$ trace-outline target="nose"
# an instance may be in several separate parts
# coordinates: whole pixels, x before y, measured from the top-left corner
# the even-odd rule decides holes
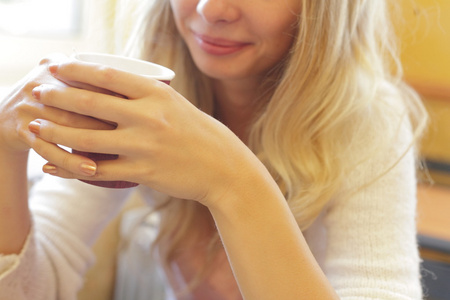
[[[240,14],[239,9],[236,4],[233,3],[229,0],[199,0],[196,8],[197,12],[206,22],[211,23],[218,23],[216,22],[224,23],[228,23],[233,22],[239,19]]]

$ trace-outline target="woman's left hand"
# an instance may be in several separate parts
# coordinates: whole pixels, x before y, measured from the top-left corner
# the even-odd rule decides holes
[[[123,180],[140,183],[175,197],[195,200],[207,205],[226,194],[228,189],[239,183],[239,175],[244,170],[260,169],[261,165],[259,161],[247,147],[224,125],[201,111],[165,83],[137,75],[98,65],[73,61],[69,61],[56,65],[52,65],[48,68],[56,78],[65,82],[75,82],[105,89],[127,98],[77,88],[52,85],[42,85],[34,89],[34,94],[43,104],[118,124],[115,130],[88,130],[64,126],[45,120],[37,120],[40,124],[38,136],[47,143],[41,143],[37,152],[56,168],[52,173],[59,177],[106,181],[115,180]],[[87,152],[118,154],[119,158],[115,160],[97,162],[96,174],[90,177],[76,169],[64,169],[69,154],[65,151],[54,151],[56,144]],[[84,159],[74,156],[70,159]]]

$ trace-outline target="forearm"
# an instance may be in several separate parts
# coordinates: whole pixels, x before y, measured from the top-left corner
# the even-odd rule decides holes
[[[242,194],[238,188],[216,208],[210,208],[228,255],[234,273],[244,299],[336,299],[337,297],[309,249],[297,224],[276,184],[266,175],[266,180],[256,179],[253,185],[242,187]]]
[[[31,223],[28,205],[27,172],[27,164],[28,152],[12,153],[0,149],[0,240],[0,254],[6,254],[19,253],[24,243],[29,232]]]

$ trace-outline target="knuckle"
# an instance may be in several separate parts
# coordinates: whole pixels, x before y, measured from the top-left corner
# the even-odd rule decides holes
[[[106,66],[102,66],[98,68],[98,74],[99,82],[101,86],[109,86],[111,82],[113,82],[117,79],[119,72],[119,71],[113,68]]]
[[[54,99],[57,95],[58,91],[55,86],[48,84],[42,84],[41,87],[42,87],[40,90],[40,100],[43,101],[50,101]]]
[[[59,112],[58,119],[58,123],[65,126],[76,123],[76,119],[73,113],[66,111],[63,110]]]
[[[128,176],[132,179],[130,180],[139,181],[139,178],[144,178],[149,182],[156,182],[157,180],[157,176],[159,173],[154,166],[148,164],[144,166],[140,166],[137,168],[133,168],[133,173],[128,174]]]
[[[97,144],[97,140],[88,135],[84,135],[86,136],[83,136],[78,139],[77,148],[78,149],[81,151],[89,151],[94,148]]]
[[[17,135],[20,141],[29,146],[29,147],[33,147],[33,146],[35,143],[36,138],[32,135],[30,134],[29,130],[21,129],[17,129]]]
[[[84,114],[88,114],[90,112],[95,111],[95,105],[96,103],[92,94],[87,92],[83,92],[79,94],[77,102],[79,111]]]
[[[54,62],[58,64],[58,69],[57,74],[59,75],[66,76],[73,73],[77,70],[77,67],[76,62],[67,58],[63,59],[64,58],[61,58],[57,59],[53,59],[52,62]]]
[[[61,160],[61,167],[66,170],[70,170],[71,162],[70,164],[71,160],[71,155],[68,153],[64,153]]]
[[[20,140],[21,139],[23,141],[27,140],[29,135],[29,131],[28,130],[24,130],[24,129],[19,128],[17,129],[16,130],[17,134]]]
[[[40,82],[39,82],[34,78],[26,82],[24,86],[23,85],[23,90],[28,93],[32,93],[30,92],[36,87],[40,85]]]
[[[147,111],[134,112],[135,118],[141,122],[145,123],[147,128],[151,128],[152,130],[156,130],[159,132],[166,132],[173,129],[171,122],[171,118],[170,113],[166,112],[164,108],[155,107]]]
[[[55,141],[55,129],[54,127],[47,124],[45,123],[47,122],[42,122],[40,128],[40,136],[46,140],[47,142],[51,142],[51,143]]]

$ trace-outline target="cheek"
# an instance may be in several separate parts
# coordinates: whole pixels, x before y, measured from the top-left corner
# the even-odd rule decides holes
[[[279,57],[287,53],[292,45],[295,38],[296,32],[297,30],[293,27],[292,23],[286,23],[282,24],[278,23],[271,27],[267,26],[268,31],[266,31],[266,40],[267,46],[271,48],[273,54]]]
[[[181,21],[195,13],[198,0],[170,0],[170,3],[174,17],[177,22],[181,22]]]
[[[183,3],[188,1],[178,0],[171,0],[170,3],[175,24],[181,34],[182,30],[182,27],[183,21],[186,17],[186,10],[185,3]]]

